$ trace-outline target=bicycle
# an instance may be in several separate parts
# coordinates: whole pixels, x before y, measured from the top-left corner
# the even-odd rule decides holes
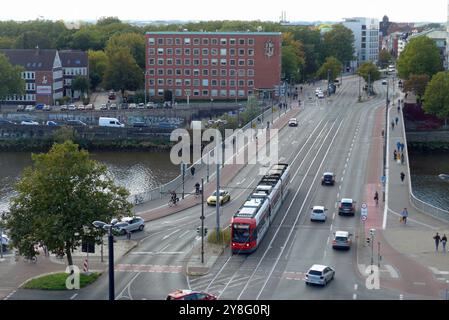
[[[35,256],[31,256],[33,257],[24,257],[24,262],[33,263],[35,264],[37,261],[37,257]]]
[[[170,207],[177,206],[178,201],[179,203],[179,199],[178,196],[175,200],[171,199],[169,200],[168,205]]]
[[[143,196],[135,195],[135,203],[136,205],[144,203],[143,202]]]

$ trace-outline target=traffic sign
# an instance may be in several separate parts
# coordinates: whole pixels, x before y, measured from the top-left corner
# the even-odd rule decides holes
[[[362,221],[366,221],[367,220],[367,216],[366,215],[362,215],[361,218]]]
[[[366,203],[363,203],[361,207],[361,216],[364,217],[368,216],[368,207]]]
[[[361,206],[362,209],[367,209],[367,204],[365,203],[364,202]]]
[[[384,186],[386,182],[386,176],[381,176],[381,182]]]

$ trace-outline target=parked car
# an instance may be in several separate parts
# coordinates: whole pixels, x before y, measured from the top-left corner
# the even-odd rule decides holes
[[[68,110],[71,111],[76,111],[77,107],[73,104],[71,104],[68,106]]]
[[[82,105],[78,105],[77,104],[76,109],[80,111],[84,111],[85,110],[85,106],[81,104]]]
[[[230,193],[226,190],[220,190],[219,200],[221,205],[225,203],[230,201],[231,199]],[[216,205],[217,201],[217,195],[216,191],[207,199],[207,203],[209,206]]]
[[[2,118],[0,118],[0,125],[8,125],[15,124],[15,123],[9,120]]]
[[[355,214],[356,209],[355,204],[356,202],[351,199],[345,198],[343,199],[342,199],[339,206],[338,213],[340,215],[347,215],[354,216]]]
[[[25,105],[18,105],[17,108],[17,112],[20,112],[25,111]]]
[[[326,286],[328,282],[329,282],[334,279],[335,274],[335,270],[330,267],[322,265],[313,265],[308,271],[305,277],[306,286],[307,285],[312,284],[316,284],[324,286]]]
[[[23,120],[21,123],[21,125],[39,125],[39,123],[35,121],[31,120]]]
[[[352,241],[351,237],[353,235],[346,231],[336,231],[334,235],[334,240],[333,238],[332,245],[333,249],[344,249],[349,250],[351,247]]]
[[[46,124],[48,126],[58,126],[58,124],[54,121],[47,121]]]
[[[36,108],[32,105],[27,105],[25,109],[25,111],[34,111],[35,109]]]
[[[108,108],[106,104],[101,104],[100,109],[101,110],[108,110]]]
[[[327,217],[326,218],[326,213],[327,209],[326,209],[322,206],[315,206],[312,208],[311,217],[311,221],[318,221],[325,222]]]
[[[85,109],[88,110],[94,110],[94,105],[93,104],[89,104],[85,106]]]
[[[335,174],[331,172],[325,172],[323,175],[321,182],[321,185],[330,185],[334,186],[335,184]]]
[[[43,109],[41,110],[46,111],[51,111],[52,109],[53,108],[49,105],[44,105]]]
[[[144,109],[145,108],[145,104],[143,103],[139,103],[138,106],[139,109]]]
[[[117,109],[117,104],[113,103],[109,106],[110,111],[111,110],[117,110],[118,108]]]
[[[43,110],[43,109],[45,106],[45,104],[38,104],[35,106],[35,110]]]
[[[99,126],[104,127],[120,127],[122,128],[126,126],[120,122],[117,118],[100,117],[99,120]]]
[[[204,292],[189,290],[175,290],[177,291],[171,293],[167,296],[166,300],[217,300],[217,298],[215,295]]]
[[[116,98],[116,93],[114,91],[110,91],[108,95],[108,99],[111,100],[115,100]]]
[[[145,225],[144,221],[141,217],[135,216],[137,217],[125,217],[121,219],[121,221],[116,220],[118,219],[114,219],[110,222],[113,226],[114,231],[124,236],[127,232],[131,232],[139,230],[140,231],[144,230]]]
[[[148,127],[148,125],[144,122],[134,122],[133,125],[133,127],[137,128],[141,128]]]
[[[88,125],[80,120],[68,119],[67,121],[66,119],[66,124],[72,126],[83,127],[81,126],[86,126]]]
[[[382,85],[387,85],[387,80],[385,79],[382,80]]]
[[[289,120],[289,127],[298,127],[298,122],[296,118],[293,118]]]
[[[149,102],[146,104],[146,108],[151,109],[151,108],[155,108],[155,106],[153,102]]]
[[[136,109],[137,105],[134,103],[129,103],[128,106],[129,109]]]
[[[319,92],[317,96],[319,99],[323,99],[325,97],[323,92]]]
[[[68,106],[67,105],[63,105],[60,107],[60,111],[67,111],[68,110]]]
[[[2,246],[3,251],[7,251],[8,247],[10,243],[10,241],[9,237],[5,234],[3,234],[5,233],[1,234],[0,239],[0,243]]]

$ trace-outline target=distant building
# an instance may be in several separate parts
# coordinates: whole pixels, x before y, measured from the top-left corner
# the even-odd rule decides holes
[[[24,95],[12,95],[6,98],[4,103],[15,104],[34,104],[38,103],[53,104],[56,99],[62,98],[63,94],[63,72],[60,58],[57,50],[53,49],[0,49],[0,52],[6,55],[11,64],[22,66],[24,69],[22,76],[26,83],[26,91]]]
[[[146,89],[150,99],[160,100],[164,98],[164,93],[171,90],[174,99],[181,99],[210,100],[243,99],[260,92],[273,90],[281,82],[281,33],[274,32],[146,32]]]
[[[448,65],[447,42],[447,31],[445,30],[441,30],[431,29],[420,33],[414,34],[408,38],[408,42],[409,41],[414,38],[422,36],[425,36],[435,41],[436,44],[440,52],[440,55],[444,69],[448,71]]]
[[[63,70],[64,86],[64,91],[63,95],[69,97],[76,99],[80,99],[81,92],[77,91],[73,91],[73,96],[71,86],[73,79],[79,76],[86,77],[88,80],[89,72],[88,53],[83,51],[69,50],[60,50],[59,55],[61,62]]]
[[[358,18],[346,18],[342,24],[353,32],[355,40],[354,47],[354,54],[357,59],[356,61],[352,62],[352,68],[356,68],[365,62],[370,61],[377,64],[379,53],[379,23],[378,19],[364,18],[356,17]]]

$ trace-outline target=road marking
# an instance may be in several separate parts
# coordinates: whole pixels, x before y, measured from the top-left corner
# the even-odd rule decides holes
[[[171,245],[170,243],[168,244],[161,249],[160,248],[159,253],[165,252],[163,251]]]
[[[185,232],[181,234],[178,238],[179,239],[183,238],[184,236],[192,232],[191,230],[186,230]]]
[[[358,289],[358,284],[354,284],[354,290],[357,291]]]
[[[246,181],[246,178],[243,179],[243,180],[237,183],[237,185],[240,185]]]
[[[399,295],[399,300],[404,300],[404,295],[402,294]]]
[[[447,271],[441,271],[438,269],[433,267],[429,267],[429,268],[434,274],[443,275],[449,275],[449,272]]]
[[[384,265],[384,266],[390,274],[391,277],[394,278],[398,279],[399,277],[399,275],[395,269],[390,265]]]
[[[353,296],[353,300],[356,300],[357,298],[357,294],[354,293]]]
[[[159,251],[155,252],[131,252],[130,255],[163,255],[179,255],[185,253],[183,252],[162,252]]]
[[[420,286],[426,286],[426,283],[422,282],[413,282],[413,285]]]
[[[334,221],[335,220],[336,214],[334,211],[333,216]]]
[[[77,293],[73,295],[70,299],[71,300],[72,300],[79,294]]]
[[[180,229],[178,229],[173,232],[163,237],[162,240],[166,240],[167,239],[174,234],[182,230]]]

